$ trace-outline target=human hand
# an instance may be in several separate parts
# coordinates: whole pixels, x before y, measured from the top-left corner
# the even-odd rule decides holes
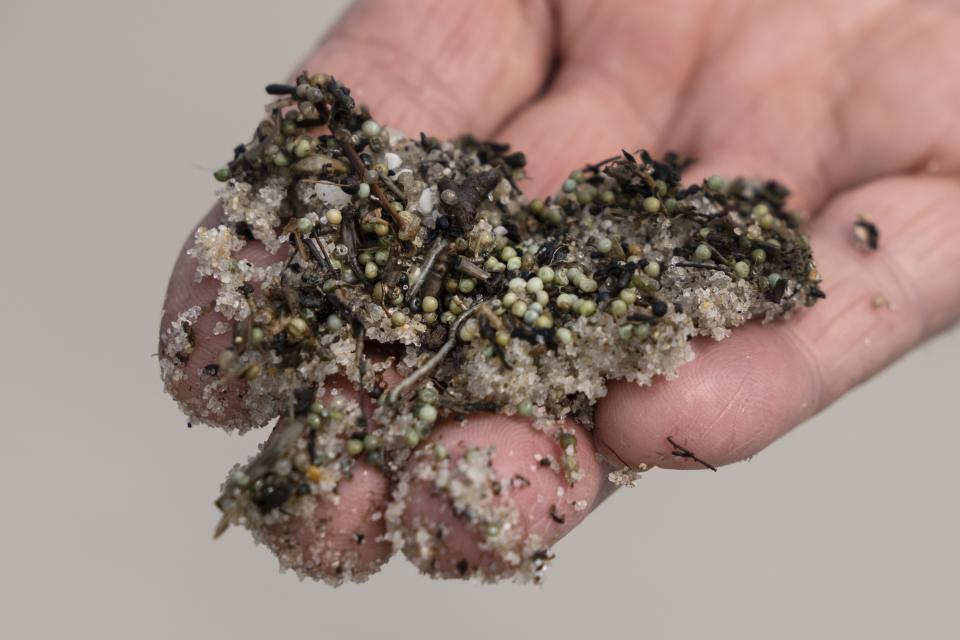
[[[958,131],[951,119],[960,94],[960,57],[949,45],[960,33],[960,14],[938,3],[844,3],[839,6],[808,2],[681,4],[503,2],[450,4],[361,2],[328,37],[305,67],[330,72],[361,91],[356,95],[393,127],[445,136],[465,131],[510,142],[529,155],[530,192],[551,191],[572,167],[614,154],[625,145],[677,150],[700,160],[687,179],[713,174],[760,174],[778,178],[795,191],[793,205],[812,213],[810,231],[829,301],[789,323],[743,327],[724,343],[697,342],[697,358],[675,382],[644,388],[617,382],[597,408],[596,442],[608,459],[632,466],[699,467],[694,461],[673,456],[668,436],[715,465],[748,457],[928,336],[953,322],[960,310],[960,288],[948,268],[960,255],[951,238],[960,223],[950,212],[950,198],[958,195]],[[371,567],[390,553],[369,513],[382,509],[389,487],[379,473],[368,467],[342,484],[340,505],[323,505],[319,514],[329,520],[322,553],[350,547]],[[561,477],[552,473],[529,474],[534,485],[515,496],[527,531],[553,542],[577,524],[600,496],[604,474],[585,436],[577,453],[587,477],[570,490],[564,501],[586,500],[587,509],[550,515]],[[497,445],[497,475],[508,478],[529,467],[534,454],[555,446],[550,438],[516,424],[516,419],[486,415],[440,429],[433,435],[455,453],[466,445]],[[456,575],[458,562],[483,563],[471,532],[459,527],[444,505],[425,492],[413,499],[409,516],[448,522],[452,532],[436,570]],[[170,281],[164,325],[186,308],[211,302],[217,289],[212,282],[193,283],[194,261],[182,256]],[[227,336],[213,336],[216,315],[207,313],[194,326],[197,344],[187,371],[213,361],[227,343]],[[863,211],[883,230],[881,249],[867,256],[851,247],[849,238],[852,221]],[[196,379],[177,389],[189,412],[199,406]],[[249,244],[246,258],[261,265],[277,258]],[[315,545],[316,528],[303,526],[303,545]],[[871,301],[881,293],[895,308],[875,308]],[[230,420],[238,425],[251,420],[234,412]],[[353,534],[359,532],[368,540],[358,549]]]

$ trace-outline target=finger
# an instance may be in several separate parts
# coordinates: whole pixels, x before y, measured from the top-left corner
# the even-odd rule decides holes
[[[329,72],[361,88],[360,99],[369,103],[377,116],[393,126],[444,136],[470,129],[483,136],[538,90],[546,73],[551,51],[549,21],[544,2],[444,3],[436,2],[398,3],[367,0],[357,3],[323,41],[306,65],[309,70]],[[214,384],[203,368],[216,363],[218,355],[231,344],[232,334],[225,318],[211,311],[220,285],[209,278],[194,282],[196,262],[183,251],[176,265],[168,289],[161,325],[161,362],[167,387],[189,417],[208,424],[241,429],[262,425],[277,415],[273,407],[258,394],[257,402],[247,401],[247,383],[238,379]],[[286,258],[286,248],[271,254],[258,242],[249,241],[236,257],[260,268]],[[183,337],[183,321],[189,322],[190,349],[170,348],[172,338]],[[219,207],[205,217],[200,226],[215,228],[220,219]],[[199,309],[199,317],[183,318],[191,309]]]
[[[552,29],[548,3],[540,1],[495,0],[481,3],[452,3],[441,0],[418,0],[400,3],[387,0],[364,0],[355,4],[335,28],[327,35],[307,64],[308,68],[333,74],[356,91],[355,96],[386,122],[414,136],[421,131],[442,138],[468,132],[484,136],[538,92],[549,70],[553,50]]]
[[[960,29],[960,12],[941,3],[923,3],[906,10],[898,3],[843,3],[823,12],[816,3],[773,3],[747,14],[719,14],[714,29],[717,36],[706,50],[704,62],[691,81],[687,96],[670,128],[671,145],[705,162],[691,174],[696,180],[711,174],[775,177],[795,193],[791,204],[804,213],[814,212],[833,194],[878,177],[923,169],[955,172],[960,162],[956,151],[960,136],[951,105],[960,101],[960,53],[953,44]]]
[[[558,44],[564,54],[555,78],[545,95],[528,106],[496,134],[498,138],[527,153],[530,182],[523,187],[529,194],[544,195],[553,192],[570,171],[578,166],[617,154],[624,148],[644,147],[654,151],[660,149],[664,130],[682,94],[684,82],[696,64],[697,43],[701,42],[706,24],[703,1],[692,0],[678,4],[636,3],[622,4],[561,2],[558,9]]]
[[[304,498],[288,502],[267,513],[265,521],[258,517],[243,519],[257,540],[265,543],[278,557],[282,567],[292,569],[301,575],[337,584],[346,581],[362,581],[377,571],[392,555],[392,545],[386,539],[384,514],[389,494],[389,482],[382,470],[358,459],[337,478],[343,467],[320,464],[310,458],[311,445],[288,458],[290,462],[282,472],[274,466],[272,473],[292,487],[305,487],[313,492]],[[357,401],[357,391],[344,377],[337,376],[328,380],[320,402],[330,408]],[[285,435],[290,424],[282,417],[258,454],[263,456]],[[388,369],[384,380],[394,385],[399,377]],[[305,438],[312,439],[317,436],[308,429]],[[337,482],[332,492],[326,484]],[[248,466],[257,464],[255,459]]]
[[[292,517],[254,532],[255,537],[265,543],[278,557],[282,567],[292,569],[301,575],[335,584],[347,581],[361,582],[381,568],[391,555],[391,545],[384,538],[385,528],[382,516],[388,493],[388,483],[381,471],[359,461],[347,477],[338,484],[335,499],[328,496],[315,498],[315,507],[309,515]]]
[[[451,422],[435,432],[410,464],[401,491],[399,527],[404,541],[404,552],[421,570],[436,577],[457,578],[476,576],[491,580],[517,574],[529,576],[546,557],[549,547],[579,523],[596,503],[605,475],[595,455],[589,432],[569,421],[562,428],[575,437],[576,444],[563,451],[554,434],[532,428],[526,419],[494,415],[476,415],[461,423]],[[572,486],[564,470],[564,458],[571,453],[579,470]],[[439,443],[447,453],[441,461],[433,453]]]
[[[695,360],[682,369],[678,380],[642,388],[620,382],[611,385],[609,395],[599,403],[596,416],[599,441],[629,465],[649,464],[677,468],[702,468],[689,458],[675,456],[668,437],[715,466],[749,457],[928,337],[956,321],[960,311],[960,289],[956,288],[955,266],[960,258],[960,219],[953,210],[960,195],[960,184],[953,180],[929,177],[898,177],[873,182],[832,201],[812,226],[812,242],[828,298],[792,320],[763,326],[752,324],[734,331],[732,337],[722,342],[697,341]],[[881,230],[880,249],[867,253],[852,244],[852,224],[860,212],[867,212]]]
[[[233,323],[213,309],[221,284],[209,276],[195,281],[197,261],[187,255],[184,247],[171,275],[163,310],[159,350],[162,377],[167,391],[178,403],[182,411],[192,420],[200,423],[241,430],[265,424],[277,416],[276,410],[264,394],[251,395],[247,393],[249,386],[247,381],[219,369],[220,355],[233,344]],[[280,255],[271,254],[258,242],[250,241],[234,257],[239,261],[244,260],[256,267],[266,267],[279,259]],[[215,228],[221,220],[222,210],[218,205],[202,219],[198,227]]]

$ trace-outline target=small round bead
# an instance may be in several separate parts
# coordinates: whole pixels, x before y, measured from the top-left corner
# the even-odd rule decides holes
[[[776,220],[772,214],[768,213],[759,218],[758,223],[761,228],[765,230],[768,230],[774,227]]]
[[[618,334],[621,339],[626,340],[631,338],[633,334],[633,326],[629,324],[625,324],[618,328]]]
[[[713,175],[708,178],[707,182],[707,186],[710,190],[717,191],[722,191],[727,187],[727,182],[725,178],[721,176],[717,175]]]
[[[214,172],[214,176],[217,181],[221,182],[225,182],[230,179],[231,173],[228,168],[224,167]]]
[[[538,271],[538,276],[544,284],[548,284],[554,281],[555,273],[552,268],[548,266],[543,266]]]
[[[508,345],[510,341],[511,337],[510,333],[506,331],[498,331],[495,336],[495,340],[498,345],[504,347]]]
[[[518,255],[514,247],[508,245],[501,248],[500,258],[502,261],[506,261]]]
[[[555,335],[557,341],[563,344],[570,344],[573,338],[572,333],[570,330],[564,327],[561,327],[556,330]]]
[[[572,179],[566,179],[562,184],[562,188],[563,192],[567,193],[571,193],[575,190],[577,186],[577,182]]]
[[[577,312],[581,316],[586,317],[590,316],[594,314],[597,308],[597,306],[595,302],[591,300],[583,300]]]
[[[408,429],[404,434],[404,440],[407,446],[411,448],[415,447],[421,442],[421,438],[418,432],[414,429]]]
[[[547,222],[558,225],[564,221],[564,212],[557,206],[552,204],[543,215],[543,219]]]
[[[738,278],[743,279],[747,278],[750,273],[750,266],[748,262],[742,261],[737,261],[734,266],[734,271]]]
[[[476,284],[476,280],[472,278],[464,278],[459,281],[458,288],[461,293],[468,294],[474,291]]]
[[[258,345],[262,343],[265,337],[264,331],[259,327],[254,327],[251,332],[251,345]]]
[[[553,319],[549,315],[543,314],[538,316],[534,323],[534,327],[542,329],[549,329],[553,327]]]
[[[302,234],[306,234],[310,232],[313,228],[314,225],[311,219],[305,218],[300,218],[297,222],[297,230]]]
[[[476,338],[479,333],[478,323],[474,320],[469,320],[461,326],[459,331],[458,336],[463,342],[469,342]]]
[[[508,289],[513,292],[518,294],[524,292],[526,288],[526,281],[518,277],[516,277],[511,279],[508,283]]]
[[[420,389],[417,394],[418,398],[425,404],[435,404],[439,399],[439,394],[437,390],[431,386],[425,386]]]
[[[424,422],[432,424],[438,419],[438,412],[435,406],[431,404],[423,404],[418,411],[418,418]]]
[[[537,321],[540,316],[539,312],[533,309],[528,308],[523,315],[523,321],[527,324],[533,324]]]
[[[521,416],[527,417],[532,416],[534,411],[534,407],[533,403],[529,400],[524,400],[519,403],[517,408],[518,412]]]
[[[374,233],[379,237],[385,236],[389,233],[390,229],[389,224],[385,221],[378,221],[374,223],[373,228]]]
[[[363,441],[356,438],[350,438],[347,442],[347,454],[352,456],[355,458],[363,452]]]
[[[651,196],[643,199],[643,208],[646,212],[651,213],[656,213],[660,211],[661,205],[660,200],[655,197]]]
[[[753,207],[751,211],[751,215],[755,218],[761,218],[769,213],[769,207],[763,203],[759,203]]]
[[[661,269],[659,263],[654,261],[651,261],[646,264],[644,268],[644,272],[649,276],[655,278],[660,275]]]
[[[542,214],[545,209],[545,204],[543,200],[539,199],[534,199],[530,204],[530,211],[536,215]]]
[[[508,291],[502,298],[502,302],[503,306],[508,308],[514,304],[519,298],[517,294],[512,291]]]
[[[557,296],[556,301],[557,307],[563,310],[568,310],[572,308],[577,299],[575,295],[567,293],[563,293]]]
[[[781,275],[778,273],[771,273],[767,278],[768,282],[771,287],[776,286],[778,282],[782,279]]]
[[[637,294],[636,289],[631,287],[621,290],[619,294],[619,299],[623,301],[627,305],[633,304],[637,298]]]
[[[380,440],[378,436],[372,433],[369,433],[364,436],[363,441],[363,448],[369,451],[373,451],[379,449],[381,445]]]
[[[371,188],[369,184],[363,181],[359,186],[357,192],[357,196],[362,199],[365,199],[369,197],[371,192]]]
[[[767,257],[766,252],[762,249],[756,249],[751,252],[751,258],[755,264],[760,264],[765,262]]]
[[[650,331],[650,325],[646,323],[640,323],[633,326],[633,337],[640,340],[646,339],[649,335]]]
[[[293,148],[293,154],[299,158],[304,158],[312,152],[313,148],[312,143],[309,138],[300,138],[295,144]]]
[[[421,302],[421,308],[424,312],[431,313],[437,311],[439,306],[439,302],[437,298],[432,296],[425,296]]]
[[[328,328],[332,331],[339,331],[343,325],[342,321],[339,316],[335,314],[330,314],[327,318],[325,322]]]
[[[543,280],[539,276],[534,276],[527,281],[525,287],[527,292],[535,294],[538,292],[543,290],[544,284]]]
[[[307,333],[309,328],[305,320],[300,317],[295,317],[290,322],[287,328],[291,335],[295,337],[301,337]]]
[[[369,138],[372,138],[380,134],[381,130],[380,124],[375,121],[371,119],[365,121],[361,126],[361,130],[364,135]]]
[[[586,277],[581,277],[577,285],[579,289],[585,293],[591,293],[596,291],[598,287],[598,283],[594,279]]]
[[[307,414],[305,419],[307,426],[313,429],[319,429],[322,423],[321,418],[318,414],[312,412]]]
[[[450,189],[446,189],[441,192],[440,197],[441,201],[445,204],[450,205],[455,205],[459,200],[458,196],[456,192]]]
[[[405,325],[408,321],[407,316],[403,313],[399,311],[394,311],[391,316],[391,321],[394,326],[401,326]]]
[[[522,265],[522,259],[518,256],[514,256],[507,261],[507,271],[515,271],[520,269]]]
[[[372,279],[376,278],[379,274],[379,269],[376,263],[371,261],[365,265],[364,270],[364,274],[367,279]]]
[[[341,224],[343,217],[341,211],[337,209],[328,209],[324,215],[326,219],[330,224],[337,225]]]
[[[694,252],[694,258],[699,261],[704,261],[709,260],[712,255],[711,249],[705,244],[699,244],[696,248]]]
[[[609,310],[612,315],[616,317],[623,316],[627,310],[627,306],[625,302],[619,299],[614,299],[610,304]]]
[[[541,307],[545,307],[549,302],[550,298],[549,294],[545,291],[541,290],[542,291],[537,291],[535,295],[537,303],[541,305]]]
[[[517,317],[523,317],[527,310],[527,305],[523,300],[518,300],[511,306],[510,310],[513,315]]]
[[[608,238],[601,238],[597,243],[596,247],[599,252],[605,254],[609,253],[612,248],[613,242]]]
[[[250,481],[248,474],[242,470],[238,470],[233,471],[230,475],[230,479],[233,484],[243,487],[248,485]]]

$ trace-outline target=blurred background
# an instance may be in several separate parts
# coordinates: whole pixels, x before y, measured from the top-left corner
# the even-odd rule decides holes
[[[3,2],[0,6],[2,265],[2,352],[3,436],[0,442],[0,636],[7,638],[364,638],[395,634],[467,639],[500,637],[959,638],[960,521],[956,469],[960,446],[956,401],[960,332],[956,329],[924,346],[751,461],[713,473],[652,471],[632,490],[618,492],[556,549],[558,557],[543,588],[431,582],[398,558],[368,583],[335,590],[278,572],[276,560],[237,529],[215,544],[210,536],[218,514],[211,503],[227,467],[254,451],[264,432],[237,437],[200,427],[191,429],[162,389],[154,353],[163,292],[173,260],[216,189],[211,173],[250,131],[264,102],[263,84],[283,78],[347,3],[277,0],[271,2]]]

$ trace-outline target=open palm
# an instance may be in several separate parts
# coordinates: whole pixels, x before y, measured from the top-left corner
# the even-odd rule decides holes
[[[676,381],[644,388],[612,382],[609,395],[597,405],[594,444],[615,464],[700,468],[694,461],[673,455],[668,436],[713,464],[727,464],[752,455],[923,340],[953,323],[960,313],[960,126],[956,118],[960,95],[960,6],[946,1],[777,1],[577,2],[573,1],[395,2],[364,0],[355,6],[305,63],[308,70],[334,73],[389,126],[443,137],[465,132],[505,141],[528,153],[529,193],[551,193],[571,169],[629,148],[678,151],[699,161],[687,171],[688,181],[712,174],[772,176],[792,188],[794,205],[806,215],[828,300],[790,322],[744,327],[723,343],[697,342],[697,356]],[[377,540],[383,524],[368,515],[382,509],[391,488],[377,470],[367,467],[340,487],[340,505],[322,504],[312,522],[298,524],[297,538],[334,564],[337,550],[350,547],[372,568],[390,553],[388,543]],[[550,512],[563,478],[553,473],[533,474],[531,489],[515,496],[527,530],[553,542],[575,526],[603,494],[605,473],[586,437],[577,454],[588,477],[567,492],[566,503],[585,501],[587,509]],[[534,454],[554,445],[548,436],[520,427],[508,417],[484,415],[438,429],[433,436],[454,453],[470,445],[497,445],[495,468],[503,478],[530,467]],[[407,518],[445,521],[452,530],[435,570],[456,576],[458,562],[484,562],[473,537],[430,492],[415,490]],[[189,413],[199,411],[199,367],[216,359],[229,337],[212,335],[217,318],[211,311],[195,325],[197,345],[177,394]],[[193,283],[194,261],[184,255],[176,266],[168,292],[164,325],[185,309],[215,299],[216,283]],[[850,244],[852,222],[864,212],[882,229],[880,250],[865,255]],[[243,253],[259,265],[278,259],[251,243]],[[236,425],[251,421],[236,408],[225,422]],[[357,532],[368,541],[357,549]]]

